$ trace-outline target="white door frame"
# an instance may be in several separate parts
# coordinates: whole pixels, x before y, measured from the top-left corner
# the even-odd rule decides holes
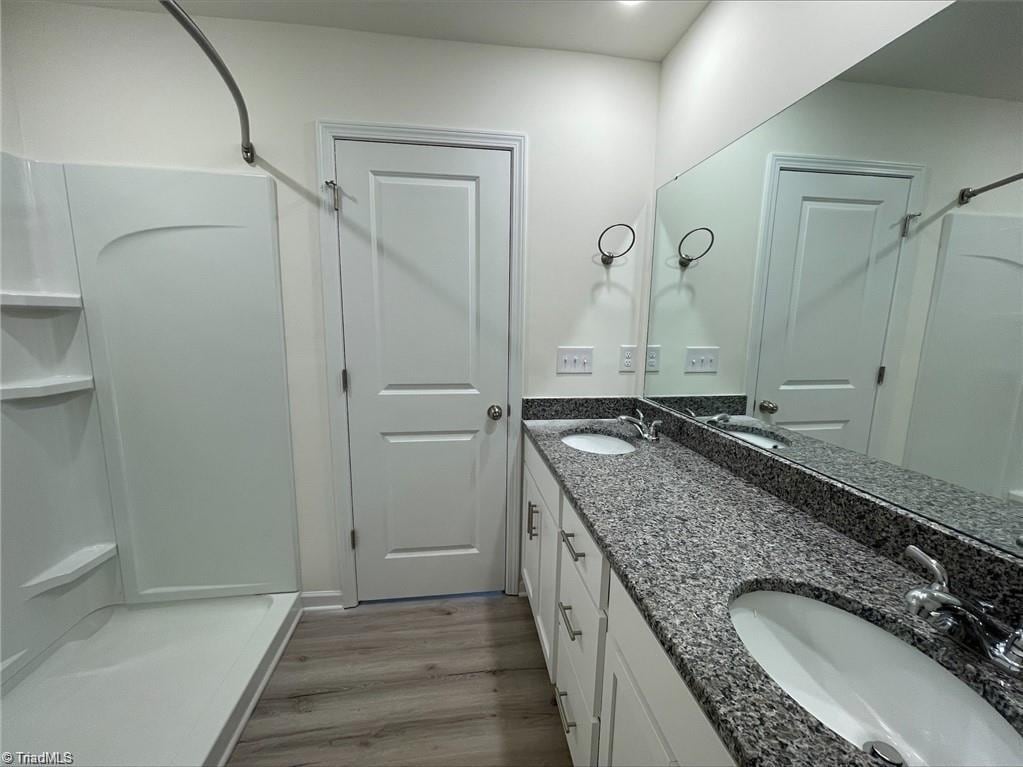
[[[747,415],[754,416],[766,302],[768,264],[781,171],[789,170],[904,178],[910,181],[908,212],[923,211],[927,173],[923,165],[882,161],[854,160],[843,158],[798,154],[770,153],[767,158],[754,279],[753,302],[750,323],[746,375],[747,397]],[[917,238],[910,236],[900,241],[896,279],[882,352],[883,363],[894,380],[898,380],[899,366],[905,346],[904,334],[917,264]],[[875,456],[886,446],[888,434],[881,435],[872,427],[877,423],[891,423],[895,402],[895,387],[879,387],[875,397],[867,455]]]
[[[347,400],[340,387],[340,377],[344,359],[343,317],[341,295],[338,224],[331,193],[325,182],[335,180],[334,141],[344,139],[501,150],[511,152],[511,196],[508,376],[505,593],[519,593],[518,575],[520,516],[517,512],[521,488],[521,439],[522,375],[523,302],[525,270],[524,253],[526,230],[526,135],[515,133],[373,123],[316,121],[317,175],[319,179],[321,276],[333,494],[336,525],[336,537],[341,584],[341,604],[346,607],[358,604],[356,566],[350,541],[354,525],[349,454]]]

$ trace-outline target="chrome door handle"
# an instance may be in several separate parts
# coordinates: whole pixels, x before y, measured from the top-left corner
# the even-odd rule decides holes
[[[568,616],[568,611],[572,609],[571,606],[565,606],[562,602],[558,601],[558,606],[562,619],[563,624],[565,627],[571,641],[575,641],[576,637],[582,636],[583,632],[574,628],[571,624],[570,620]]]
[[[489,418],[495,421],[500,420],[503,415],[503,410],[501,406],[496,404],[492,404],[487,410],[487,414]]]
[[[528,502],[527,509],[527,529],[528,539],[531,540],[536,536],[536,532],[533,526],[533,518],[538,509],[537,505],[532,502]]]
[[[581,558],[585,557],[585,552],[577,552],[572,545],[570,539],[576,536],[574,533],[567,533],[562,530],[560,535],[563,542],[573,560],[577,562]]]
[[[575,722],[569,720],[564,710],[561,700],[563,698],[567,698],[568,693],[566,692],[559,691],[556,684],[554,685],[555,699],[561,721],[565,734],[569,734],[571,729],[577,726]]]
[[[776,414],[779,410],[779,406],[774,402],[765,399],[760,401],[759,406],[759,411],[769,414]]]

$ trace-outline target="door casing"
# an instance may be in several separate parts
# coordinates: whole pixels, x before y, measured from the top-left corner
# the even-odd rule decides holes
[[[746,375],[747,415],[756,416],[756,399],[764,317],[766,308],[767,277],[778,189],[782,171],[786,170],[905,178],[910,181],[908,209],[912,212],[923,211],[926,169],[923,165],[880,161],[865,161],[821,156],[772,153],[767,157],[755,266],[753,300],[750,323]],[[887,368],[889,380],[898,380],[899,366],[905,345],[904,331],[907,323],[914,278],[917,268],[917,238],[912,237],[912,228],[910,236],[902,239],[889,319],[883,347],[883,363]],[[867,455],[900,462],[902,456],[891,456],[887,450],[896,398],[894,386],[880,386],[875,397],[873,423],[887,424],[883,429],[871,428]],[[918,227],[921,222],[918,218],[914,223]]]
[[[347,608],[358,604],[357,575],[351,540],[354,527],[348,435],[347,399],[339,384],[344,363],[343,309],[341,299],[339,239],[332,192],[326,182],[334,180],[334,141],[343,139],[503,150],[511,152],[511,213],[509,293],[508,412],[506,486],[506,537],[505,594],[519,594],[520,516],[518,512],[521,489],[521,429],[514,426],[522,416],[522,340],[524,336],[524,247],[526,231],[526,135],[516,133],[374,123],[316,121],[322,298],[335,536],[341,588],[335,602]]]

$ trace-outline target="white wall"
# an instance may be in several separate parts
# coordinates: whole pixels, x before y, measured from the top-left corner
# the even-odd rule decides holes
[[[639,333],[644,240],[610,271],[595,263],[596,237],[605,226],[620,221],[648,226],[657,107],[658,64],[584,54],[455,43],[294,25],[202,18],[200,23],[232,69],[248,101],[257,153],[278,181],[282,269],[299,510],[303,589],[339,589],[329,465],[316,199],[320,192],[315,166],[314,121],[320,119],[387,122],[525,132],[529,136],[525,391],[527,395],[628,394],[636,389],[636,375],[617,373],[617,344],[634,342]],[[4,0],[2,6],[3,106],[11,102],[18,114],[3,120],[5,145],[30,157],[54,161],[241,170],[235,109],[225,87],[195,45],[169,16],[60,4]],[[597,345],[593,376],[556,377],[553,372],[557,344]]]
[[[647,377],[647,391],[654,394],[746,393],[745,369],[757,243],[767,155],[778,152],[917,164],[927,168],[924,206],[911,231],[917,259],[904,327],[903,357],[886,384],[895,390],[888,433],[878,448],[880,457],[900,463],[915,383],[917,365],[927,316],[943,214],[954,208],[958,189],[990,182],[1023,165],[1023,103],[835,80],[658,191],[654,265],[654,310],[649,342],[663,344],[661,372]],[[681,274],[673,257],[680,234],[696,226],[710,226],[719,236],[710,255]],[[970,213],[1019,213],[1023,208],[1023,185],[1011,185],[978,197],[967,206]],[[682,352],[686,345],[721,345],[720,370],[717,375],[682,375]]]
[[[704,11],[662,63],[655,174],[659,186],[705,158],[948,5],[953,0],[814,0],[810,2],[798,0],[716,0]]]

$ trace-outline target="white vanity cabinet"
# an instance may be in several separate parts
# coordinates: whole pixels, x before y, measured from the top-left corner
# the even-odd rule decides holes
[[[653,765],[731,765],[735,764],[618,578],[611,573],[608,562],[528,437],[525,441],[522,498],[522,582],[534,616],[574,767]]]
[[[736,764],[617,577],[611,575],[608,615],[609,628],[606,644],[598,755],[598,764],[608,767],[642,765],[680,765],[684,767],[724,767]]]
[[[530,603],[535,620],[538,610],[538,601],[537,586],[539,582],[541,535],[541,503],[536,483],[527,467],[523,472],[522,501],[521,577],[523,590]]]
[[[557,592],[561,494],[558,484],[528,439],[525,443],[522,496],[522,558],[521,575],[524,589],[530,603],[551,681],[555,681],[556,649],[556,627],[555,623]]]

